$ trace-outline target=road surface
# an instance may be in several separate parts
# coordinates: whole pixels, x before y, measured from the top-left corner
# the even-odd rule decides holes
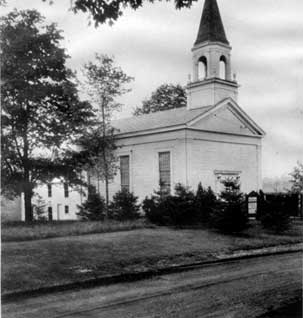
[[[9,318],[27,317],[66,318],[102,317],[119,318],[139,317],[208,318],[222,317],[227,318],[237,317],[242,318],[258,317],[268,311],[278,308],[299,297],[302,289],[302,253],[290,253],[286,254],[254,258],[220,264],[212,265],[186,272],[160,276],[147,280],[79,290],[69,291],[18,300],[2,304],[2,317]]]

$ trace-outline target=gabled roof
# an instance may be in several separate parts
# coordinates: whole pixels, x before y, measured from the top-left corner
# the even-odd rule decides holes
[[[197,38],[194,44],[194,46],[207,41],[214,42],[220,42],[225,44],[229,44],[228,40],[227,40],[219,9],[218,5],[216,0],[205,0],[203,11],[201,19],[198,33]]]
[[[219,111],[222,107],[227,106],[229,106],[232,110],[239,120],[246,124],[257,136],[263,136],[266,134],[264,130],[245,112],[244,111],[233,99],[229,97],[230,98],[226,98],[219,102],[213,107],[206,112],[207,113],[202,114],[188,123],[187,126],[189,127],[195,123],[196,122],[210,115],[214,114]]]
[[[266,133],[240,108],[234,100],[230,98],[226,98],[215,105],[188,110],[186,107],[182,107],[169,110],[163,111],[117,120],[112,122],[112,126],[116,129],[116,136],[135,136],[137,135],[167,131],[177,129],[191,128],[197,122],[220,110],[220,109],[226,105],[232,108],[235,113],[241,121],[245,122],[252,131],[254,131],[256,136],[262,136]],[[203,131],[203,124],[201,129]]]
[[[176,108],[174,109],[136,116],[128,118],[117,120],[112,122],[113,127],[118,130],[118,134],[132,133],[142,131],[148,130],[152,130],[162,128],[184,125],[199,116],[205,113],[214,106],[208,106],[190,110],[185,107]]]

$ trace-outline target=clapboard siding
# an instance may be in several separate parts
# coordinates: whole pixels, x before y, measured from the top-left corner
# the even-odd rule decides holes
[[[118,140],[119,147],[117,151],[117,157],[124,155],[130,155],[130,188],[142,201],[146,195],[151,195],[159,186],[158,153],[162,151],[171,151],[171,173],[172,189],[176,183],[180,182],[191,187],[196,190],[198,183],[202,182],[204,186],[211,186],[214,190],[218,189],[216,178],[214,172],[216,170],[241,171],[240,175],[241,187],[242,191],[247,192],[260,189],[261,183],[261,170],[260,166],[261,162],[261,139],[253,136],[242,136],[234,134],[218,133],[214,133],[191,129],[176,131],[144,136],[131,137]],[[109,189],[110,199],[121,188],[120,181],[120,174],[118,170],[113,182],[111,182]],[[99,186],[101,194],[105,194],[104,184],[100,181]]]
[[[258,160],[258,145],[252,145],[232,143],[224,143],[216,141],[194,140],[189,141],[189,174],[190,186],[196,188],[197,184],[201,181],[204,186],[211,186],[214,190],[218,189],[215,176],[215,171],[240,171],[241,190],[245,192],[249,192],[253,190],[258,190],[259,186],[258,175],[259,171]]]
[[[138,144],[126,145],[132,142],[128,140],[126,143],[117,150],[117,158],[122,155],[130,155],[130,189],[142,200],[148,195],[152,194],[154,190],[159,189],[159,177],[158,154],[159,152],[170,151],[171,155],[171,180],[172,184],[176,184],[178,182],[185,183],[186,167],[185,160],[186,156],[185,147],[185,142],[184,138],[178,138],[167,140],[159,135],[155,142],[144,142],[144,137],[138,139]],[[118,169],[116,176],[109,186],[109,194],[111,198],[116,192],[120,190],[120,173]],[[102,195],[104,195],[105,191],[104,184],[100,182],[99,188]]]

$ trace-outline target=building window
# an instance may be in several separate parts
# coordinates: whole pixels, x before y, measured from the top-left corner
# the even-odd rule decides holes
[[[52,197],[52,185],[50,184],[47,185],[48,189],[48,197]]]
[[[206,79],[208,74],[207,73],[207,60],[205,56],[202,56],[198,61],[198,78],[199,80],[203,80]]]
[[[48,220],[51,221],[53,220],[52,208],[50,205],[48,208]]]
[[[221,56],[220,58],[219,75],[220,78],[226,80],[227,78],[227,62],[225,56]]]
[[[64,196],[65,198],[69,197],[69,191],[68,184],[66,183],[64,183]]]
[[[159,177],[160,191],[164,193],[169,194],[171,190],[171,176],[170,157],[170,152],[160,152],[159,155]]]
[[[125,156],[120,156],[120,167],[121,185],[121,189],[125,189],[129,191],[130,189],[130,168],[129,156],[127,155]]]
[[[69,212],[69,206],[67,205],[65,205],[65,214],[68,214]]]

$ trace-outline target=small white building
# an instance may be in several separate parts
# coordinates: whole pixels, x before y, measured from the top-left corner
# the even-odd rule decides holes
[[[43,208],[45,212],[43,215],[46,219],[51,220],[74,220],[78,219],[77,212],[79,212],[78,205],[81,205],[87,198],[86,193],[86,189],[78,189],[71,187],[66,183],[60,180],[55,180],[51,183],[47,184],[39,184],[35,190],[35,194],[32,201],[35,213],[35,206],[39,205]],[[24,220],[24,207],[22,204],[22,220]]]
[[[204,7],[197,38],[192,49],[193,71],[192,81],[187,85],[187,107],[164,111],[118,120],[112,123],[117,130],[117,155],[120,161],[120,169],[109,188],[110,196],[124,187],[130,190],[142,200],[159,188],[160,181],[165,188],[172,192],[175,184],[179,182],[196,190],[198,183],[202,182],[202,186],[211,186],[214,191],[220,192],[222,188],[222,179],[229,177],[240,179],[241,190],[247,193],[261,188],[261,142],[265,133],[243,110],[237,103],[238,89],[238,84],[232,76],[231,65],[231,47],[226,37],[216,0],[205,0]],[[96,186],[104,196],[104,185],[99,182]]]
[[[35,208],[39,207],[43,213],[39,216],[46,220],[56,220],[60,221],[69,220],[78,220],[77,212],[79,212],[78,205],[81,205],[87,198],[87,189],[84,187],[77,188],[69,186],[68,184],[61,180],[55,179],[52,183],[46,184],[39,184],[34,190],[34,194],[32,198],[32,202],[34,219],[39,219]],[[2,222],[17,221],[25,221],[24,195],[22,194],[10,200],[4,197],[1,198],[1,218]]]

